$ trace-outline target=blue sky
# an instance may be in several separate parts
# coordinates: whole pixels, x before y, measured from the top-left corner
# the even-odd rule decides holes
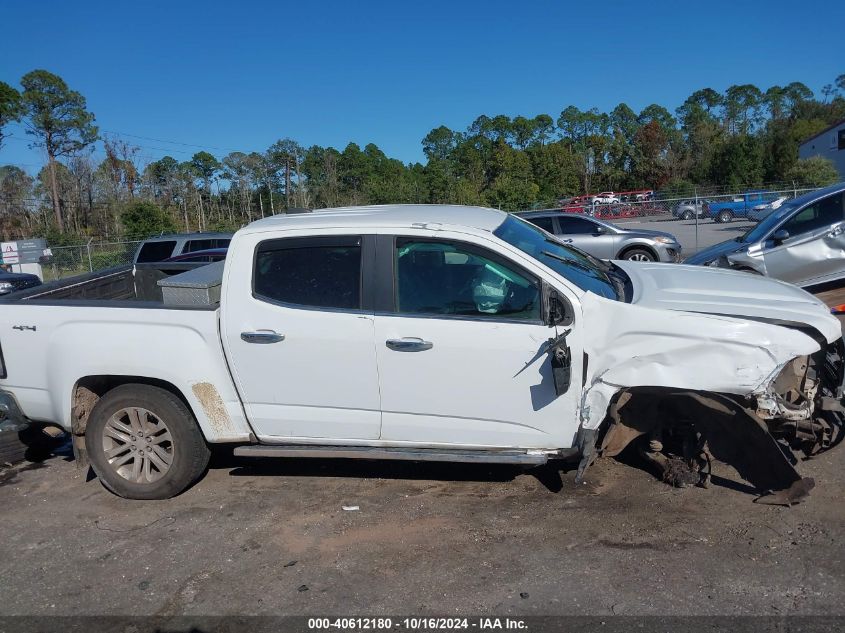
[[[142,159],[156,159],[168,153],[183,161],[200,148],[173,142],[203,146],[219,157],[231,150],[262,151],[278,138],[291,137],[306,145],[378,144],[387,154],[409,162],[423,159],[420,141],[429,130],[442,124],[462,131],[480,114],[557,114],[568,105],[606,110],[623,101],[636,110],[655,102],[674,110],[692,91],[707,86],[721,91],[731,84],[753,83],[761,87],[801,80],[816,92],[845,70],[842,26],[845,21],[845,1],[689,2],[533,2],[394,1],[390,2],[216,2],[88,2],[4,0],[0,12],[4,27],[0,45],[0,79],[15,86],[22,74],[39,67],[58,74],[86,97],[102,131],[160,139],[124,138],[140,146]],[[44,162],[39,150],[28,150],[26,141],[11,138],[0,151],[0,163],[22,164],[33,172]]]

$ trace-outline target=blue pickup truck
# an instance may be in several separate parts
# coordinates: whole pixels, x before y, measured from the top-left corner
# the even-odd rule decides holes
[[[730,222],[735,218],[747,218],[750,211],[756,206],[770,202],[775,199],[774,195],[769,193],[757,191],[753,191],[742,194],[727,201],[712,201],[709,205],[709,215],[715,222],[722,223],[726,223]]]

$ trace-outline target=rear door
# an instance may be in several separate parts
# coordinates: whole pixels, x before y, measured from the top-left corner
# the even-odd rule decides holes
[[[368,236],[340,235],[262,239],[261,234],[246,236],[239,246],[239,254],[227,269],[227,281],[221,328],[227,356],[251,423],[259,437],[280,440],[291,438],[325,438],[331,440],[377,439],[379,435],[381,419],[377,368],[373,337],[373,314],[365,295],[369,286],[362,281],[369,275],[372,248]]]
[[[762,254],[768,276],[799,285],[807,285],[845,276],[845,194],[838,193],[819,200],[799,210],[778,229],[788,231],[790,237],[781,244],[775,244],[771,237],[764,243]]]
[[[559,236],[564,243],[570,244],[581,250],[601,259],[611,259],[616,257],[618,237],[609,230],[602,234],[598,232],[598,224],[586,218],[560,215],[557,219],[559,227]]]
[[[376,313],[375,333],[382,401],[382,440],[422,444],[482,447],[569,447],[577,429],[577,400],[580,393],[581,354],[572,344],[572,385],[567,393],[556,397],[546,346],[554,331],[542,323],[541,282],[535,275],[490,251],[470,243],[421,237],[399,237],[381,242],[377,257],[386,262],[394,283],[387,283],[389,306]]]
[[[539,227],[552,234],[557,234],[557,229],[553,216],[530,216],[524,218],[529,222]]]

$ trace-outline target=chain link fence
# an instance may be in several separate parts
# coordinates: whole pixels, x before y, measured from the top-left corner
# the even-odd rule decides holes
[[[653,192],[607,192],[561,200],[553,209],[569,213],[587,215],[618,224],[624,228],[655,229],[674,234],[682,244],[685,257],[715,244],[740,235],[750,228],[766,210],[758,211],[754,207],[777,206],[790,199],[815,189],[789,187],[731,193],[710,193],[699,195],[697,191],[691,195],[680,197],[665,197]],[[43,266],[45,281],[62,278],[130,263],[141,241],[91,242],[79,245],[52,247],[52,260]]]
[[[83,273],[91,272],[117,266],[131,263],[135,252],[142,241],[108,242],[95,243],[92,241],[85,244],[69,246],[50,247],[52,254],[51,261],[43,266],[44,281],[59,279]]]
[[[624,228],[642,228],[662,231],[674,234],[684,247],[684,255],[688,256],[712,245],[740,235],[771,211],[790,199],[815,190],[815,188],[788,188],[699,195],[697,191],[685,197],[666,197],[650,192],[617,193],[609,192],[560,200],[556,209],[564,212],[587,215],[620,225]]]

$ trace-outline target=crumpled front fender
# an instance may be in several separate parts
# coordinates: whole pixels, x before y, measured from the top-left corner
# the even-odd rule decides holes
[[[662,310],[606,300],[588,292],[582,299],[583,320],[590,324],[591,336],[584,342],[588,360],[580,412],[582,428],[595,429],[604,421],[612,396],[622,389],[641,386],[663,387],[748,396],[763,392],[787,363],[798,356],[811,354],[819,350],[819,343],[803,332],[759,321],[697,313]]]
[[[763,259],[759,255],[759,249],[751,249],[740,251],[734,253],[728,254],[725,258],[728,264],[731,268],[752,270],[762,275],[767,275],[765,263]]]

